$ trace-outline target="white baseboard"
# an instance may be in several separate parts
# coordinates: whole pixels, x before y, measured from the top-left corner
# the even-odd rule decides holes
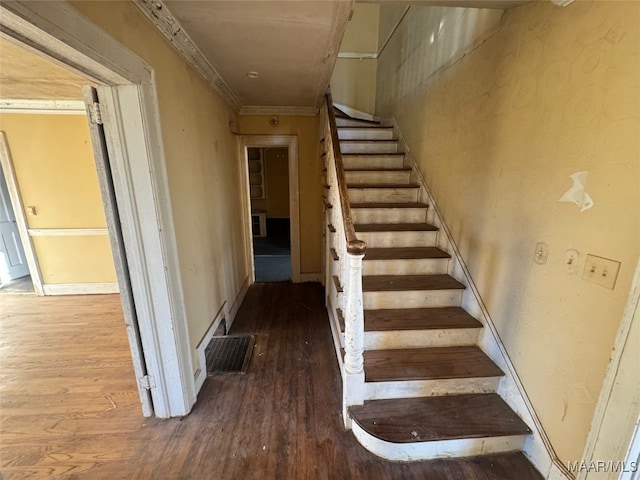
[[[340,110],[354,119],[358,119],[374,121],[379,121],[379,118],[374,115],[364,112],[358,110],[341,104],[334,103],[334,106]]]
[[[45,296],[49,295],[53,296],[58,295],[80,295],[103,294],[114,294],[119,293],[119,285],[114,281],[113,283],[85,283],[63,284],[43,284],[43,292]]]
[[[300,276],[300,282],[321,282],[322,280],[322,274],[321,272],[318,272],[314,273],[301,273]]]
[[[197,356],[199,365],[194,375],[196,394],[199,392],[202,387],[207,376],[206,361],[206,356],[205,351],[215,332],[225,317],[227,302],[225,301],[213,320],[202,339],[196,347]]]
[[[236,298],[227,313],[226,319],[227,331],[229,331],[235,319],[239,309],[242,304],[247,292],[250,285],[250,279],[248,275],[244,281]]]

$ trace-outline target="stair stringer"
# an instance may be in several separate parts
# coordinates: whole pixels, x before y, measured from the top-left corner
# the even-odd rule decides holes
[[[389,123],[393,125],[398,141],[398,151],[404,152],[404,165],[412,168],[412,182],[420,185],[418,201],[428,203],[427,222],[438,227],[436,246],[450,254],[448,274],[466,286],[462,294],[462,307],[483,324],[477,344],[484,352],[505,374],[499,383],[497,392],[507,404],[532,429],[532,434],[528,435],[522,450],[539,472],[548,480],[568,480],[574,478],[557,456],[500,337],[496,327],[480,295],[457,245],[453,239],[451,233],[442,216],[437,204],[419,167],[394,118]]]

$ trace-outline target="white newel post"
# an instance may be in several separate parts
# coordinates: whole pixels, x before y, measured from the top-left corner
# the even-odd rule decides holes
[[[343,388],[343,417],[345,428],[351,429],[351,420],[348,415],[347,408],[351,405],[361,405],[364,400],[364,375],[363,362],[364,340],[364,320],[362,286],[362,260],[364,256],[347,253],[347,271],[346,284],[344,288],[346,297],[345,308],[345,346]]]

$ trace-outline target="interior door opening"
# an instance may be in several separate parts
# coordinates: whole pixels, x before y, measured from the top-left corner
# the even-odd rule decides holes
[[[288,149],[280,147],[248,147],[247,152],[251,205],[251,216],[254,268],[256,282],[286,282],[292,280],[291,254],[291,224],[289,200],[289,186]]]
[[[146,371],[139,334],[130,324],[135,322],[135,312],[104,137],[99,125],[93,125],[87,113],[82,86],[96,83],[2,38],[1,45],[3,53],[0,80],[3,107],[0,111],[0,185],[3,231],[0,258],[2,282],[0,299],[3,342],[17,346],[2,355],[3,367],[16,369],[16,378],[21,378],[22,365],[31,365],[29,375],[42,377],[42,389],[55,393],[57,385],[45,382],[51,367],[56,366],[61,383],[87,384],[87,388],[104,388],[93,401],[115,404],[114,413],[127,412],[126,405],[139,396],[143,415],[150,416],[154,413],[149,392],[137,379],[145,376]],[[95,359],[90,362],[96,369],[81,370],[66,368],[77,351]],[[45,359],[38,354],[41,342],[50,345],[51,351]],[[98,99],[95,89],[89,86],[89,104]],[[68,402],[78,401],[77,396],[71,388]],[[33,408],[37,409],[40,396],[33,398]],[[10,395],[12,386],[8,381],[5,392]],[[89,398],[80,408],[91,408]],[[49,79],[44,88],[41,79]],[[125,362],[113,360],[124,356]]]

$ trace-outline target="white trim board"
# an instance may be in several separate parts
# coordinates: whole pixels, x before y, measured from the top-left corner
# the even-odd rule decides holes
[[[241,115],[271,115],[294,116],[316,116],[319,110],[315,107],[281,106],[277,107],[269,106],[241,106],[239,113]]]
[[[133,0],[133,2],[149,20],[153,23],[156,28],[194,69],[199,72],[202,76],[221,96],[235,111],[239,111],[241,102],[235,93],[216,70],[187,33],[176,17],[172,15],[167,6],[160,0]]]
[[[334,103],[334,106],[343,112],[351,117],[355,120],[361,119],[366,120],[377,122],[381,120],[377,116],[364,112],[358,110],[347,106],[342,104]]]
[[[45,229],[28,229],[28,234],[33,237],[34,236],[97,236],[108,235],[108,231],[107,228],[47,228]]]
[[[13,1],[0,3],[0,31],[4,36],[65,66],[96,83],[107,86],[98,87],[98,95],[104,108],[103,118],[113,182],[119,213],[136,313],[129,321],[138,322],[148,374],[153,378],[151,392],[155,414],[159,417],[181,416],[188,413],[196,400],[190,345],[188,340],[185,309],[167,179],[154,74],[153,69],[130,50],[119,43],[66,2],[45,2]]]
[[[215,332],[225,318],[227,307],[227,302],[225,301],[215,316],[203,337],[196,347],[199,365],[194,376],[195,380],[196,390],[198,392],[200,391],[207,377],[206,360],[206,353],[205,351]]]
[[[597,403],[583,455],[581,460],[588,465],[604,460],[620,461],[627,460],[626,468],[631,470],[632,464],[640,458],[640,433],[638,429],[640,418],[640,387],[637,383],[638,375],[637,352],[639,339],[637,333],[640,322],[640,258],[636,266],[627,302],[617,334],[610,360]],[[597,478],[604,478],[601,473],[585,469],[578,472],[577,479],[582,480]],[[635,372],[635,378],[632,380],[628,372]],[[634,427],[632,432],[624,430],[632,426]],[[633,390],[628,388],[631,381],[634,386]],[[621,457],[615,457],[616,451]],[[640,470],[640,465],[635,466]]]
[[[296,135],[239,135],[240,149],[239,155],[242,175],[243,203],[244,213],[243,213],[246,243],[245,247],[248,264],[250,268],[251,283],[255,282],[255,270],[250,215],[251,217],[250,204],[247,148],[253,147],[257,148],[288,147],[289,198],[291,253],[291,268],[292,282],[300,283],[300,230],[299,197],[298,156],[298,140]]]
[[[0,132],[0,163],[5,178],[13,208],[18,230],[25,254],[35,293],[40,296],[44,295],[42,277],[33,242],[28,231],[28,225],[18,183],[16,176],[12,158],[5,132]]]
[[[84,283],[62,284],[44,284],[43,287],[44,295],[80,295],[103,294],[115,294],[119,293],[119,288],[117,282],[113,282],[109,283]]]
[[[0,113],[40,114],[86,115],[84,100],[40,100],[18,99],[0,99]]]

